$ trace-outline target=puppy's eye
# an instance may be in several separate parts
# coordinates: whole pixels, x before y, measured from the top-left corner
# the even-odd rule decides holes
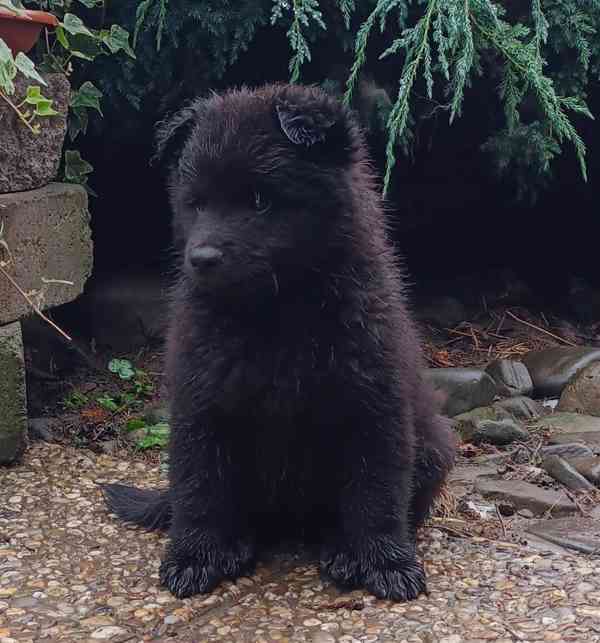
[[[255,211],[259,214],[267,214],[271,209],[272,204],[270,200],[265,197],[259,191],[255,191],[253,195],[253,203]]]

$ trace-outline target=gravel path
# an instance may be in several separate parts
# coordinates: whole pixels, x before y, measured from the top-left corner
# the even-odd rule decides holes
[[[405,605],[378,601],[359,592],[342,595],[320,581],[313,563],[303,555],[273,554],[254,576],[222,587],[210,595],[179,601],[157,586],[157,569],[165,538],[122,526],[106,512],[96,483],[104,481],[124,481],[153,486],[160,480],[157,467],[44,443],[33,444],[20,466],[0,470],[0,643],[44,641],[84,641],[197,643],[203,641],[266,643],[271,641],[329,643],[412,641],[454,643],[465,641],[600,641],[600,558],[543,553],[528,549],[453,538],[433,528],[423,531],[421,547],[428,573],[430,596]]]

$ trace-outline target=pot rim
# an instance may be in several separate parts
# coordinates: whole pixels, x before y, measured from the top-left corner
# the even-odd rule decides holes
[[[14,20],[21,23],[38,24],[46,26],[55,27],[59,24],[59,22],[56,16],[47,12],[35,10],[21,10],[26,15],[21,15],[13,13],[7,9],[0,7],[0,20]]]

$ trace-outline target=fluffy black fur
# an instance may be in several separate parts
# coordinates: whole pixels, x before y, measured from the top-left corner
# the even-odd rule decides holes
[[[234,578],[252,570],[257,546],[265,535],[281,534],[283,528],[320,539],[322,572],[341,587],[365,587],[377,596],[398,600],[411,600],[426,589],[423,566],[416,556],[416,529],[423,521],[454,459],[452,431],[436,413],[432,393],[422,381],[419,339],[405,302],[401,272],[387,238],[381,204],[360,132],[351,116],[341,105],[316,89],[278,85],[255,90],[234,91],[192,103],[159,129],[158,154],[174,158],[169,181],[176,244],[181,256],[179,277],[172,308],[167,358],[172,414],[169,490],[163,492],[141,491],[113,484],[104,488],[108,505],[121,518],[149,528],[169,528],[170,541],[160,571],[161,582],[180,598],[213,589],[223,578]]]

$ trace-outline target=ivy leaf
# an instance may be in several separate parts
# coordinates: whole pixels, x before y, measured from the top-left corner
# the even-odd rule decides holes
[[[121,379],[125,380],[129,380],[133,378],[135,374],[135,371],[130,361],[123,359],[111,359],[108,365],[109,371],[118,375]]]
[[[103,95],[101,91],[97,89],[93,83],[89,81],[85,81],[81,86],[71,97],[71,107],[73,108],[94,109],[102,115],[101,107],[99,102]]]
[[[52,100],[48,99],[42,99],[37,102],[36,107],[34,111],[34,115],[44,117],[54,116],[59,114],[52,106]]]
[[[58,25],[55,30],[55,34],[58,41],[64,49],[69,50],[70,46],[69,41],[65,32],[65,29],[60,25]]]
[[[77,136],[81,133],[86,133],[89,120],[88,113],[86,108],[73,108],[72,105],[69,113],[68,132],[71,141],[74,141]]]
[[[90,9],[92,9],[99,5],[103,3],[103,0],[78,0],[79,2],[85,6]]]
[[[29,104],[36,105],[40,100],[44,100],[43,94],[42,96],[40,86],[29,86],[27,89],[25,100]]]
[[[15,58],[14,63],[17,69],[24,75],[29,78],[31,78],[44,85],[46,85],[46,83],[42,77],[38,73],[32,60],[27,57],[23,52],[19,52]]]
[[[113,54],[122,50],[123,51],[132,58],[135,59],[135,55],[129,44],[129,32],[118,25],[112,25],[110,31],[105,30],[101,32],[100,37],[104,43]]]
[[[86,60],[93,60],[98,56],[104,54],[105,52],[101,44],[100,38],[95,34],[91,37],[81,34],[77,34],[69,37],[69,47],[68,49],[75,57]]]
[[[11,0],[0,0],[0,8],[4,8],[12,13],[17,16],[22,16],[26,15],[23,6],[16,6],[22,4],[15,2],[11,2]]]
[[[13,94],[15,90],[14,84],[12,81],[16,75],[17,71],[11,51],[3,40],[0,37],[0,89],[8,94]]]
[[[56,115],[59,113],[52,108],[52,100],[45,97],[41,94],[40,86],[31,86],[27,88],[25,100],[27,104],[35,106],[34,115],[46,117]]]
[[[63,18],[63,22],[59,24],[69,33],[75,35],[80,34],[88,36],[92,38],[95,37],[84,24],[82,20],[77,16],[70,13],[66,13]]]
[[[65,171],[64,169],[65,180],[72,183],[85,184],[87,181],[87,175],[93,171],[93,166],[82,158],[79,151],[75,150],[67,150],[65,153]]]

